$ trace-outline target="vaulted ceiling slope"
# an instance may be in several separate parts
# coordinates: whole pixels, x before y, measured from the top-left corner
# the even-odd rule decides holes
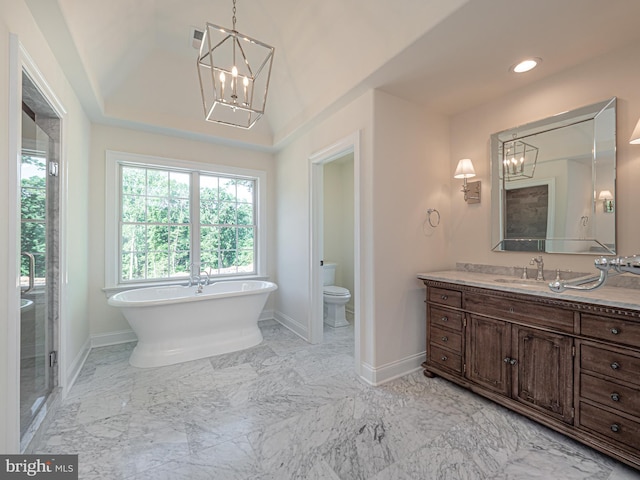
[[[197,52],[191,44],[192,27],[203,28],[206,21],[231,28],[232,0],[25,0],[65,71],[92,121],[187,136],[212,141],[237,143],[260,149],[275,149],[301,128],[368,89],[379,88],[397,96],[451,115],[640,39],[637,21],[640,16],[640,0],[393,0],[237,0],[237,30],[276,47],[266,115],[249,131],[204,122],[196,66]],[[508,67],[526,55],[544,58],[542,67],[517,78],[508,71]]]

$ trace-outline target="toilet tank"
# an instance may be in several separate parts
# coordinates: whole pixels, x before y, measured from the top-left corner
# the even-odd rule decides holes
[[[337,264],[329,262],[325,262],[323,265],[323,286],[335,285],[335,275]]]

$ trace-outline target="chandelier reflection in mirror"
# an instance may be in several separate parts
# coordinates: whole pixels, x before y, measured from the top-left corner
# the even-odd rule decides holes
[[[240,33],[236,29],[236,0],[233,0],[233,26],[231,30],[207,22],[205,28],[199,50],[197,65],[205,118],[208,121],[247,129],[251,128],[264,113],[274,53],[275,49],[269,45]]]
[[[535,170],[538,156],[538,148],[522,141],[513,139],[515,140],[505,142],[501,146],[503,154],[502,157],[502,173],[505,181],[511,181],[530,178],[534,177]]]

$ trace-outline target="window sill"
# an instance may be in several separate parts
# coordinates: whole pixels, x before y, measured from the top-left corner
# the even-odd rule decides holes
[[[107,298],[108,298],[120,292],[130,290],[153,287],[174,286],[188,286],[188,280],[176,280],[174,281],[144,282],[105,287],[102,290]],[[264,275],[249,275],[245,276],[221,277],[211,279],[211,284],[220,281],[231,281],[254,280],[269,280],[269,277]]]

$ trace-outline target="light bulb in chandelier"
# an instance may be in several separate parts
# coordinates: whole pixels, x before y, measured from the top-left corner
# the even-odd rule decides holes
[[[249,100],[247,95],[248,91],[249,79],[245,76],[243,79],[243,84],[244,100],[244,104],[247,105],[249,104]]]
[[[224,90],[226,77],[224,72],[221,72],[219,76],[220,84],[221,84],[220,91],[220,98],[223,99],[224,99]]]
[[[238,72],[237,68],[234,64],[231,71],[232,75],[231,84],[232,93],[231,97],[233,101],[234,105],[237,101],[237,80]]]

